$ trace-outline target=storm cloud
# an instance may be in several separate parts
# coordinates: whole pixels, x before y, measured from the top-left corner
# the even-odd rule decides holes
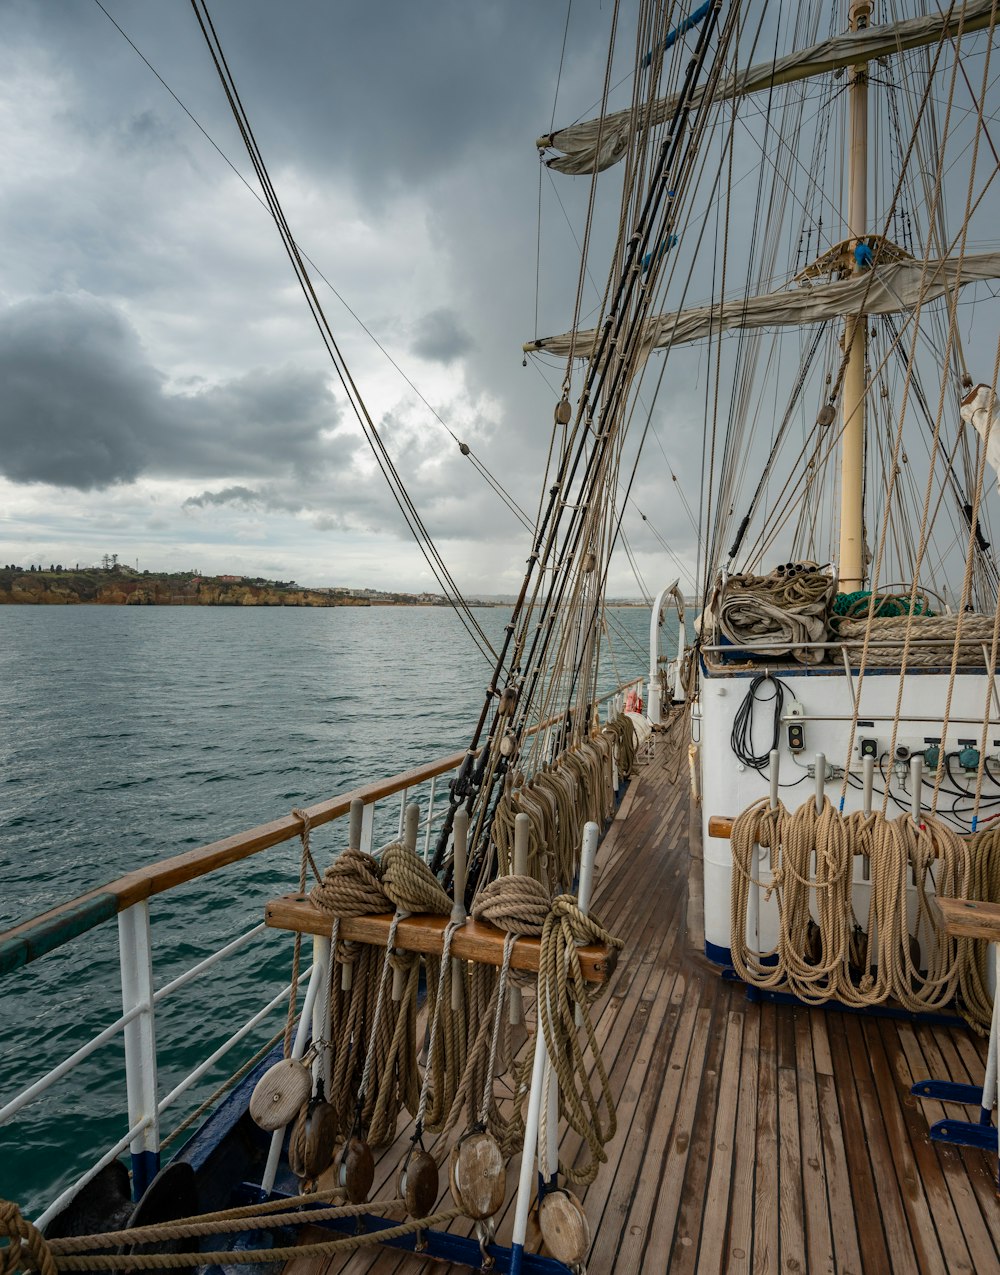
[[[474,344],[467,330],[463,329],[456,314],[450,309],[442,308],[425,315],[418,325],[416,334],[411,344],[412,353],[423,359],[448,365],[471,350]]]
[[[279,470],[307,474],[324,462],[323,432],[332,430],[337,420],[336,405],[321,375],[292,368],[254,370],[235,380],[182,393],[167,391],[165,376],[150,363],[134,329],[112,306],[89,297],[57,296],[20,303],[0,313],[0,380],[6,389],[0,400],[0,471],[16,483],[45,483],[82,490],[99,489],[150,476],[216,477],[234,473],[270,475]]]

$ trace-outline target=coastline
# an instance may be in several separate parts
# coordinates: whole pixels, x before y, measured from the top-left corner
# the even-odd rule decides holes
[[[391,593],[361,590],[306,588],[293,583],[218,577],[203,577],[192,574],[129,573],[113,570],[28,572],[0,570],[0,605],[226,606],[233,607],[257,606],[300,607],[449,606],[447,599],[438,595]],[[474,601],[473,606],[493,606],[499,603]]]

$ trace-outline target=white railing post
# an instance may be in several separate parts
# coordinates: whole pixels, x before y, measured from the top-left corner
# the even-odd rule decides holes
[[[151,943],[148,904],[143,900],[118,914],[119,946],[123,1013],[139,1012],[124,1025],[124,1040],[126,1080],[129,1128],[144,1125],[130,1143],[133,1199],[138,1201],[159,1169],[159,1137],[155,1029]]]
[[[430,863],[431,851],[431,839],[435,809],[437,776],[432,776],[430,783],[428,802],[428,809],[424,842],[423,857],[426,863]]]
[[[361,822],[359,849],[372,854],[374,822],[375,802],[364,804]]]

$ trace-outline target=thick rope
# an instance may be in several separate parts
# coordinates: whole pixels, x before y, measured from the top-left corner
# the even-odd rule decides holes
[[[388,1228],[309,1244],[257,1249],[152,1253],[93,1253],[87,1256],[85,1251],[120,1244],[159,1242],[205,1234],[267,1229],[280,1225],[307,1225],[335,1218],[357,1217],[377,1209],[381,1212],[403,1205],[401,1198],[282,1214],[267,1212],[259,1226],[248,1225],[253,1217],[244,1211],[239,1221],[228,1225],[224,1219],[206,1223],[197,1218],[124,1231],[47,1241],[38,1229],[22,1217],[17,1206],[0,1200],[0,1234],[11,1241],[0,1253],[0,1273],[10,1275],[17,1271],[37,1270],[43,1275],[55,1275],[59,1271],[146,1270],[168,1270],[205,1265],[257,1265],[332,1254],[377,1244],[451,1222],[460,1212],[456,1207],[422,1219],[413,1219]]]
[[[731,917],[731,951],[734,967],[744,981],[761,988],[783,988],[807,1003],[820,1004],[832,999],[856,1006],[883,1004],[891,998],[912,1011],[940,1010],[955,997],[967,959],[959,945],[944,932],[931,906],[930,895],[964,898],[967,894],[969,847],[944,822],[925,815],[918,826],[908,814],[892,820],[881,814],[839,814],[827,800],[818,812],[813,798],[791,813],[780,805],[771,810],[765,797],[738,816],[732,831],[733,875]],[[760,951],[757,936],[748,934],[750,892],[757,891],[761,908],[773,895],[777,904],[778,936],[775,947]],[[853,863],[856,854],[868,855],[871,868],[870,906],[864,929],[853,913]],[[916,932],[911,939],[907,914],[909,874],[917,893]],[[770,848],[771,880],[761,878],[759,848]]]
[[[601,1163],[606,1162],[605,1144],[615,1135],[617,1124],[613,1097],[588,1007],[603,990],[599,985],[590,986],[584,978],[577,949],[579,945],[596,943],[620,949],[624,944],[606,931],[596,919],[583,913],[572,896],[564,895],[554,899],[542,932],[537,1008],[550,1062],[557,1076],[563,1112],[571,1128],[584,1138],[590,1153],[587,1163],[580,1169],[560,1163],[560,1172],[572,1183],[587,1184],[593,1181]],[[576,1022],[578,1010],[599,1082],[599,1091],[595,1094]]]

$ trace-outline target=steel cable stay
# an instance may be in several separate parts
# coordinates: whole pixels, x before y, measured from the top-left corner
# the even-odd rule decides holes
[[[301,288],[341,384],[396,502],[428,565],[461,621],[488,660],[496,656],[491,643],[466,603],[414,505],[344,361],[335,338],[296,245],[226,60],[205,0],[191,0],[192,6],[264,194]]]

